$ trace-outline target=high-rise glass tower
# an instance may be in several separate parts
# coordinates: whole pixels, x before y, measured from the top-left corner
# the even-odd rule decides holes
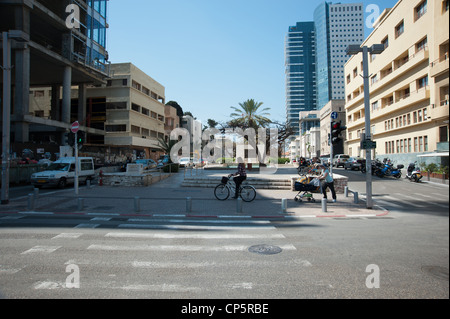
[[[345,99],[344,66],[350,57],[346,55],[345,51],[347,46],[351,44],[361,44],[364,40],[364,16],[363,3],[336,4],[324,2],[317,7],[314,13],[314,22],[316,34],[316,56],[317,92],[317,109],[320,110],[332,99]]]
[[[299,112],[304,111],[312,110],[316,109],[316,84],[315,65],[316,61],[315,52],[315,34],[313,22],[299,22],[295,26],[291,26],[285,40],[285,63],[286,85],[286,104],[287,122],[290,123],[297,136],[299,133]]]
[[[331,99],[345,99],[344,66],[349,58],[344,51],[349,44],[361,44],[364,40],[364,15],[362,3],[336,4],[324,2],[314,10],[314,22],[299,22],[294,26],[289,27],[285,42],[286,88],[286,106],[287,120],[294,129],[296,135],[300,135],[299,126],[299,111],[306,111],[321,110]]]

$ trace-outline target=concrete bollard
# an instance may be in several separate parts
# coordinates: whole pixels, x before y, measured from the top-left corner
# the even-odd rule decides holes
[[[357,204],[359,203],[359,196],[358,192],[354,192],[354,203]]]
[[[349,191],[349,190],[348,186],[345,186],[344,189],[344,194],[347,199]]]
[[[91,187],[91,180],[89,179],[87,179],[86,182],[87,189],[90,189]]]
[[[34,194],[29,194],[28,197],[28,203],[27,208],[30,212],[31,211],[35,209],[35,199]]]
[[[192,199],[191,197],[187,197],[186,200],[186,213],[188,214],[192,212]]]
[[[281,204],[282,213],[287,213],[287,199],[282,199]]]
[[[242,213],[242,199],[240,198],[238,198],[236,202],[237,202],[237,212],[238,214]]]
[[[323,198],[322,201],[322,212],[325,213],[327,212],[327,199]]]
[[[140,197],[134,197],[134,208],[135,212],[140,212]]]
[[[39,190],[40,192],[39,188],[34,188],[34,192],[35,200],[38,200],[39,198]]]
[[[82,198],[78,198],[77,205],[78,211],[83,211],[84,209],[84,199]]]

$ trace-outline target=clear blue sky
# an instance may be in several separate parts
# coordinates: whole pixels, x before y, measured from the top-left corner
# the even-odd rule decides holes
[[[173,100],[178,102],[185,111],[189,111],[204,123],[210,118],[220,121],[227,121],[231,112],[230,107],[251,98],[264,103],[264,107],[269,107],[272,120],[285,122],[284,39],[289,27],[303,21],[313,21],[314,10],[323,1],[315,0],[180,0],[110,0],[108,10],[109,29],[107,36],[107,46],[111,63],[131,62],[165,87],[166,102]],[[381,13],[385,8],[395,6],[396,0],[347,1],[349,0],[333,1],[333,3],[363,3],[367,19],[374,14],[373,5],[377,6]],[[365,34],[366,38],[372,30],[366,28]]]

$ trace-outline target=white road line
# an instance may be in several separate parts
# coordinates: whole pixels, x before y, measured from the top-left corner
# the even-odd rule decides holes
[[[273,230],[277,229],[273,226],[256,226],[252,227],[240,226],[207,226],[185,225],[166,225],[144,224],[121,224],[116,227],[121,228],[136,229],[140,229],[144,228],[145,229],[149,228],[156,229],[182,230],[240,230]]]
[[[100,224],[80,224],[74,227],[74,228],[78,229],[79,228],[96,228],[100,226]]]
[[[239,223],[239,224],[244,223],[242,221],[224,220],[210,219],[212,220],[196,219],[185,219],[181,220],[175,219],[158,219],[157,222],[174,223],[210,223],[212,224],[217,223],[219,224],[230,223],[230,224]],[[270,224],[270,221],[253,221],[255,220],[246,222],[246,224]],[[128,219],[128,222],[147,222],[150,220],[146,219],[132,218],[133,219]]]
[[[416,204],[411,202],[407,200],[401,200],[401,199],[386,195],[385,194],[384,198],[387,198],[396,202],[400,202],[410,206],[421,208],[425,208],[426,206]],[[396,196],[400,196],[402,195],[406,197],[409,197],[405,195],[396,193],[397,194],[392,194]],[[408,198],[410,199],[417,200],[417,198],[411,197]],[[401,206],[399,207],[403,207],[405,206]]]
[[[375,199],[375,201],[377,204],[380,203],[384,205],[384,206],[391,207],[402,208],[403,206],[394,203],[379,199]]]
[[[163,239],[283,239],[287,237],[281,234],[260,234],[262,235],[254,234],[255,235],[247,234],[178,234],[156,233],[153,234],[149,233],[128,233],[119,232],[115,233],[107,233],[104,237],[115,238],[140,238]]]
[[[16,220],[26,217],[24,216],[19,216],[16,215],[12,216],[7,216],[0,218],[2,220]]]
[[[175,285],[164,284],[160,285],[131,285],[119,287],[113,287],[113,289],[119,289],[131,291],[142,291],[163,292],[179,293],[192,292],[197,292],[202,291],[202,289],[198,287],[187,287],[179,285]]]
[[[244,251],[248,250],[249,247],[245,245],[231,245],[213,246],[179,245],[135,245],[131,246],[121,245],[107,245],[93,244],[86,249],[90,250],[113,251],[181,251],[185,252],[189,251],[192,252],[199,251],[197,252],[206,251],[219,252]],[[283,250],[290,251],[297,250],[292,244],[278,246]]]
[[[52,238],[53,239],[76,239],[82,236],[84,234],[80,233],[62,233]]]
[[[216,262],[187,263],[183,262],[178,263],[170,262],[155,262],[137,261],[133,261],[131,265],[135,268],[147,268],[156,269],[160,268],[167,269],[183,269],[198,268],[211,267],[216,266]]]
[[[60,246],[36,246],[26,251],[21,253],[21,254],[38,253],[51,253],[55,251],[60,248],[62,247]]]
[[[113,218],[103,217],[94,217],[96,218],[92,218],[91,221],[109,221]]]

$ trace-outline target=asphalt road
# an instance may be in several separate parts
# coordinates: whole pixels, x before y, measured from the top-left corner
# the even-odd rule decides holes
[[[190,220],[175,217],[143,218],[106,216],[49,216],[37,214],[4,215],[0,217],[0,294],[5,298],[102,298],[190,299],[199,304],[206,299],[374,299],[449,298],[449,282],[448,278],[449,248],[448,187],[434,184],[412,184],[404,180],[374,180],[374,191],[378,204],[386,206],[391,212],[385,217],[322,218],[276,221],[233,218],[222,220],[205,218]],[[350,187],[360,192],[363,199],[365,183],[360,172],[338,171],[351,177]],[[176,312],[182,309],[171,309]]]

